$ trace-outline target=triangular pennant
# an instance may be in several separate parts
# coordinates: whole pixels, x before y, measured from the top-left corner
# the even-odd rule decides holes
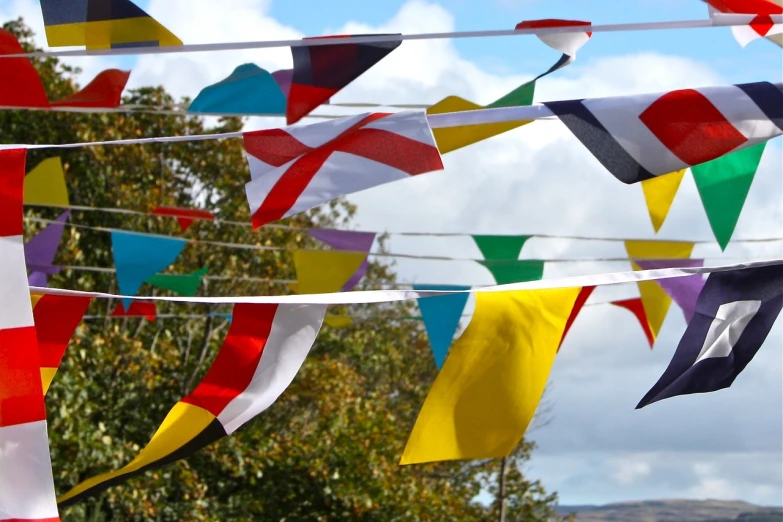
[[[68,207],[70,205],[63,167],[60,157],[52,157],[44,160],[40,163],[25,176],[24,183],[24,204]]]
[[[124,71],[116,69],[110,69],[101,72],[85,87],[73,95],[65,99],[50,103],[52,107],[109,108],[115,108],[120,106],[122,94],[129,79],[130,71]]]
[[[115,230],[111,232],[112,246],[117,278],[120,294],[128,296],[135,295],[144,282],[173,263],[187,244],[187,240],[136,233],[128,233]],[[123,303],[126,308],[130,306],[132,299],[124,299]]]
[[[436,366],[439,370],[442,367],[455,333],[458,326],[468,298],[470,294],[466,292],[417,299],[435,360]],[[468,290],[472,287],[466,286],[440,285],[413,285],[413,289],[417,291],[429,290],[450,291]]]
[[[520,282],[539,280],[543,277],[544,265],[544,261],[536,260],[482,260],[484,261],[476,261],[487,268],[491,273],[497,284],[506,284]]]
[[[504,236],[482,235],[471,236],[485,259],[492,260],[502,259],[506,260],[510,259],[517,260],[524,245],[531,236]]]
[[[762,142],[758,144],[726,155],[691,168],[695,182],[714,235],[722,250],[726,248],[734,231],[761,159],[766,143]]]
[[[572,311],[567,320],[557,351],[559,352],[563,342],[571,327],[576,318],[586,302],[595,289],[595,286],[588,286],[582,288],[574,304]]]
[[[368,255],[362,252],[322,251],[294,250],[293,255],[297,278],[296,292],[303,294],[330,293],[339,291],[357,270]]]
[[[625,247],[630,259],[686,259],[690,257],[694,246],[693,242],[661,241],[625,241]],[[656,281],[643,281],[637,283],[647,319],[654,337],[658,335],[666,316],[672,300]],[[638,264],[632,261],[633,270],[640,270],[641,268]]]
[[[642,181],[641,183],[649,213],[654,229],[656,233],[660,230],[666,218],[683,179],[686,170],[684,169],[679,171]]]
[[[323,323],[332,328],[338,329],[350,327],[352,323],[351,317],[340,315],[326,315]]]
[[[678,305],[682,310],[686,320],[689,324],[695,313],[697,300],[706,281],[700,273],[694,275],[661,279],[656,281],[661,287]],[[704,263],[704,259],[673,260],[636,260],[637,264],[644,270],[648,270],[665,268],[702,267]]]
[[[369,252],[372,247],[376,236],[376,232],[367,232],[345,231],[330,229],[309,229],[309,234],[314,238],[329,245],[335,249],[354,252]],[[368,261],[366,258],[356,271],[341,289],[344,291],[351,291],[366,274],[368,267]]]
[[[252,63],[248,63],[238,66],[227,78],[205,88],[196,96],[187,111],[193,113],[244,114],[260,114],[281,115],[285,114],[287,101],[286,96],[272,74]]]
[[[2,67],[0,67],[0,106],[8,107],[49,108],[49,101],[38,73],[29,59],[25,57],[2,58]],[[17,54],[24,54],[25,51],[14,35],[10,32],[0,28],[0,55]]]
[[[155,302],[150,302],[135,300],[133,300],[126,312],[126,309],[123,303],[119,303],[112,312],[112,317],[144,317],[150,321],[154,321],[156,317],[156,306]]]
[[[198,209],[174,207],[158,206],[151,214],[175,217],[179,224],[182,232],[185,232],[196,219],[203,220],[214,221],[215,217],[213,213],[204,209]]]
[[[28,281],[33,286],[45,286],[48,284],[46,275],[58,273],[60,268],[53,265],[54,259],[59,248],[64,230],[64,225],[70,215],[70,209],[59,215],[55,222],[48,225],[24,245],[25,259],[27,268],[35,274],[42,274],[43,278],[40,275]],[[44,285],[32,283],[41,283],[43,280]]]
[[[614,301],[610,304],[624,308],[632,312],[636,317],[644,332],[650,347],[652,350],[657,334],[652,331],[651,327],[646,315],[644,307],[640,298],[627,299],[627,300]]]
[[[420,411],[399,464],[410,464],[458,459],[482,459],[508,456],[518,445],[533,417],[544,390],[564,327],[581,288],[568,288],[525,291],[477,293],[475,312],[466,330],[454,344]]]
[[[197,271],[189,274],[156,274],[148,278],[146,282],[154,286],[161,288],[166,289],[184,296],[192,297],[196,295],[203,279],[209,269],[207,266]]]

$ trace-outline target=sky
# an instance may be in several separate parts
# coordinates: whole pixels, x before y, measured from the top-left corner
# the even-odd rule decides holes
[[[539,446],[525,472],[559,493],[562,504],[592,504],[657,498],[738,499],[779,506],[783,489],[783,338],[780,318],[755,359],[727,391],[669,399],[637,411],[634,407],[665,369],[686,326],[680,310],[673,305],[653,350],[629,311],[598,305],[585,308],[575,323],[555,363],[546,399],[552,422],[529,433]],[[644,239],[713,239],[691,175],[687,174],[667,220],[657,237],[651,226],[640,187],[621,184],[557,121],[541,121],[444,156],[445,170],[371,189],[347,198],[359,207],[353,229],[393,232],[452,232],[474,234],[552,234]],[[145,0],[137,2],[187,43],[285,39],[340,33],[402,32],[411,33],[511,28],[524,19],[563,18],[605,23],[703,19],[707,9],[699,0],[482,0],[387,0],[371,2],[364,0],[222,0],[218,8],[213,0]],[[629,33],[598,33],[579,51],[576,63],[538,82],[536,101],[633,94],[730,83],[783,80],[782,50],[761,39],[742,49],[727,28]],[[452,93],[481,104],[491,101],[547,69],[560,55],[533,37],[515,37],[407,42],[334,98],[334,102],[434,103]],[[161,83],[175,95],[193,97],[202,88],[227,76],[236,66],[250,61],[270,70],[291,66],[290,51],[282,49],[68,60],[82,67],[85,82],[105,67],[132,67],[130,87]],[[783,224],[783,157],[780,139],[770,141],[733,237],[780,237]],[[494,283],[488,271],[476,263],[399,260],[395,266],[401,282],[483,285]],[[592,259],[626,256],[621,242],[532,239],[524,247],[522,258]],[[392,252],[468,257],[481,257],[469,237],[446,238],[393,236],[388,245]],[[714,265],[783,255],[779,243],[731,243],[723,254],[715,242],[696,245],[693,256]],[[545,278],[629,270],[629,263],[547,263]],[[7,0],[0,5],[2,19],[23,15],[44,42],[40,12],[35,0]],[[594,301],[638,296],[634,285],[598,289]],[[248,129],[284,126],[280,118],[250,118]]]

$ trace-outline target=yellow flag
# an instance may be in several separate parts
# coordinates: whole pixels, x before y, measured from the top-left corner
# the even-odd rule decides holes
[[[581,288],[477,293],[474,315],[466,330],[453,346],[423,405],[406,446],[400,464],[408,464],[448,460],[495,458],[509,455],[521,440],[535,412],[542,395],[568,318]]]
[[[324,323],[330,327],[336,329],[349,327],[352,323],[351,317],[339,315],[327,315],[324,319]]]
[[[492,137],[522,126],[531,121],[522,121],[488,124],[432,129],[437,146],[441,154],[447,153]],[[485,107],[456,96],[450,96],[427,109],[427,114],[438,114],[483,109]]]
[[[685,173],[685,169],[646,180],[641,182],[650,217],[656,234],[663,224],[667,216]]]
[[[297,278],[296,291],[301,294],[329,293],[339,291],[358,269],[367,256],[367,252],[295,250],[293,255]]]
[[[661,241],[625,241],[625,247],[630,259],[685,259],[690,258],[694,246],[693,242]],[[672,301],[670,297],[656,281],[645,281],[637,283],[643,305],[650,329],[656,339]],[[632,261],[633,270],[641,270],[640,266]]]
[[[40,163],[29,173],[25,176],[24,183],[24,204],[36,204],[69,207],[69,198],[63,169],[60,157],[55,157],[46,159]]]

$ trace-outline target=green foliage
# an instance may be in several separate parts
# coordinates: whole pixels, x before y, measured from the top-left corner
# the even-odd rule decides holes
[[[272,408],[231,436],[183,461],[148,473],[63,511],[64,521],[300,520],[305,521],[487,520],[493,510],[474,501],[498,462],[456,463],[401,467],[397,464],[409,432],[436,372],[421,323],[403,318],[418,313],[410,303],[341,308],[356,318],[352,327],[338,330],[324,327],[312,354],[292,385]],[[46,399],[57,492],[63,493],[85,478],[127,463],[147,442],[172,405],[196,385],[216,355],[228,324],[222,319],[101,319],[85,321],[76,334]],[[349,222],[353,209],[341,202],[283,221],[299,229],[220,226],[220,220],[250,220],[243,188],[248,176],[240,139],[140,146],[114,146],[68,149],[61,151],[72,204],[149,211],[160,205],[208,208],[219,221],[195,223],[185,235],[191,239],[294,248],[317,247],[303,229],[311,225],[338,226]],[[32,111],[1,111],[0,126],[5,143],[58,143],[238,131],[243,126],[239,118],[224,118],[208,129],[200,118],[140,114],[91,114]],[[288,252],[229,249],[201,244],[188,245],[171,272],[187,273],[209,265],[211,274],[241,279],[211,280],[201,288],[201,295],[255,295],[287,292],[288,287],[240,278],[295,279]],[[68,227],[56,262],[63,265],[113,267],[109,234],[100,231]],[[557,497],[546,494],[540,484],[527,481],[515,466],[509,477],[509,508],[516,520],[548,520]],[[182,236],[173,219],[74,210],[72,223]],[[75,93],[74,70],[50,58],[34,60],[52,99]],[[53,287],[116,292],[113,275],[67,269],[53,278]],[[128,92],[124,102],[167,108],[176,101],[160,87],[146,87]],[[363,285],[370,288],[395,282],[391,267],[373,263]],[[201,314],[213,311],[230,312],[226,307],[169,304],[159,307],[159,313]],[[30,51],[32,34],[19,19],[3,26],[17,34]],[[118,303],[95,299],[87,314],[107,316]],[[27,216],[54,218],[59,209],[27,208]],[[56,152],[44,150],[28,153],[29,168]],[[531,446],[524,443],[514,461],[528,460]],[[28,220],[25,234],[33,235],[42,225]]]

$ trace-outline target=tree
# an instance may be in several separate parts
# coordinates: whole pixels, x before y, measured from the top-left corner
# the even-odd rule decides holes
[[[491,509],[474,502],[492,463],[461,462],[402,467],[397,464],[408,434],[436,372],[423,329],[417,321],[404,320],[415,312],[410,302],[335,308],[356,318],[352,326],[342,329],[323,328],[312,354],[293,383],[273,407],[233,435],[181,462],[150,472],[63,511],[64,521],[286,520],[485,520]],[[171,406],[194,387],[214,359],[228,324],[211,316],[206,318],[87,320],[74,337],[46,400],[56,489],[61,493],[91,475],[123,465],[145,445]],[[61,152],[73,204],[151,210],[159,205],[201,206],[214,212],[220,220],[249,221],[243,187],[248,177],[239,139],[135,146],[111,146],[70,149]],[[57,112],[1,111],[2,140],[7,143],[57,143],[206,133],[202,119],[134,113],[89,114]],[[243,295],[285,292],[288,287],[243,279],[246,275],[285,280],[295,279],[289,253],[216,248],[195,244],[187,247],[175,263],[185,273],[208,265],[210,273],[236,279],[211,280],[201,288],[202,295]],[[315,249],[305,227],[348,225],[354,210],[341,201],[283,221],[293,228],[250,228],[198,222],[186,234],[191,239]],[[109,235],[94,229],[68,228],[57,262],[62,265],[113,267]],[[528,483],[516,467],[508,473],[509,510],[526,514],[524,520],[547,520],[557,496],[546,494],[538,483]],[[181,235],[173,220],[73,210],[72,221],[83,225]],[[52,100],[75,93],[74,70],[51,58],[33,60]],[[53,278],[53,286],[89,290],[117,291],[111,274],[66,269]],[[146,87],[128,92],[125,103],[171,107],[176,101],[161,87]],[[363,284],[366,289],[394,283],[393,267],[373,262]],[[231,310],[225,307],[168,304],[160,309],[162,313],[193,314]],[[3,25],[18,36],[27,50],[33,51],[32,32],[19,20]],[[208,132],[233,132],[243,127],[239,118],[223,118]],[[95,299],[88,314],[108,316],[116,303]],[[57,208],[27,208],[27,216],[55,218]],[[54,155],[50,150],[29,151],[29,166]],[[515,463],[529,459],[530,446],[525,442],[513,458]],[[27,221],[28,238],[41,224]]]

